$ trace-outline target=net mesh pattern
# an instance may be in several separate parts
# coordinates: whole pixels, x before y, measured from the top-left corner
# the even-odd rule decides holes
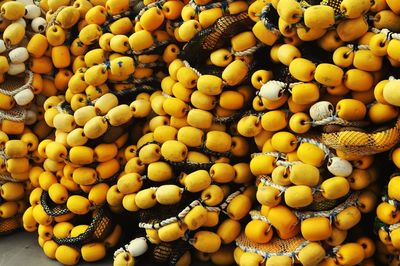
[[[213,162],[205,163],[200,163],[187,161],[179,162],[174,162],[167,160],[164,157],[163,160],[164,161],[168,163],[178,172],[183,172],[190,173],[199,170],[207,170],[207,171],[211,168],[214,163]]]
[[[176,240],[178,241],[170,242],[163,242],[154,247],[153,252],[153,256],[156,261],[162,263],[168,263],[168,265],[175,265],[183,254],[188,250],[190,249],[190,247],[189,243],[183,240]]]
[[[171,205],[163,205],[159,204],[149,209],[138,210],[140,222],[150,224],[155,224],[172,217],[177,217],[179,213],[195,200],[199,198],[199,193],[183,193],[181,200],[177,204]]]
[[[0,235],[3,235],[11,233],[18,229],[22,227],[22,217],[20,216],[16,216],[6,219],[0,219]]]
[[[26,71],[25,73],[20,75],[14,76],[8,75],[4,82],[1,84],[0,89],[0,93],[11,96],[16,94],[26,89],[32,89],[31,85],[33,80],[33,73],[30,71]]]
[[[43,207],[46,214],[52,217],[56,217],[70,213],[70,212],[64,203],[64,205],[58,205],[52,202],[47,191],[43,191],[40,202]]]
[[[348,196],[348,195],[344,197],[341,199],[333,200],[329,200],[324,197],[320,191],[315,191],[313,194],[313,200],[311,204],[306,207],[302,208],[298,210],[299,213],[304,212],[317,212],[315,213],[328,211],[333,209],[345,201]],[[281,190],[277,185],[273,183],[271,178],[267,176],[259,176],[258,179],[265,184],[269,186],[275,187],[283,192],[284,190],[285,189]]]
[[[299,211],[293,210],[294,214],[301,220],[302,220],[314,217],[326,217],[332,219],[333,219],[341,212],[345,209],[351,206],[356,206],[358,203],[358,199],[359,193],[353,193],[348,196],[345,200],[331,209],[323,211]]]
[[[400,141],[400,118],[396,122],[395,126],[388,129],[369,132],[361,131],[357,129],[345,128],[339,129],[341,130],[337,132],[327,133],[322,133],[321,141],[326,145],[333,149],[337,149],[350,154],[365,155],[372,155],[390,150],[392,148]]]
[[[258,244],[249,240],[243,232],[236,240],[236,244],[245,251],[255,252],[264,256],[264,257],[279,256],[291,256],[298,253],[308,242],[303,238],[299,236],[294,237],[289,239],[283,240],[277,237],[275,237],[269,242],[265,244]]]
[[[14,178],[12,176],[8,174],[0,173],[0,184],[7,182],[21,182],[21,181]]]
[[[335,14],[338,15],[341,13],[340,6],[343,0],[325,0],[320,3],[323,4],[333,7],[335,11]]]
[[[211,26],[199,32],[189,43],[185,45],[184,49],[181,51],[180,58],[189,62],[190,66],[194,67],[203,74],[214,74],[220,76],[223,70],[223,68],[207,66],[206,61],[210,53],[222,47],[230,42],[231,37],[241,32],[251,28],[252,24],[253,24],[247,13],[241,13],[237,15],[224,16],[220,18]]]
[[[309,7],[311,5],[317,5],[322,4],[320,5],[325,5],[329,6],[333,8],[335,12],[335,15],[340,15],[341,13],[340,9],[340,5],[343,0],[321,0],[323,1],[317,0],[304,0],[300,1],[300,3],[303,8]]]
[[[341,203],[341,201],[339,200],[329,200],[323,197],[322,194],[323,193],[317,192],[313,194],[313,203],[312,201],[311,205],[307,206],[305,210],[314,211],[326,211],[336,207],[337,205]]]
[[[76,237],[58,238],[53,237],[53,239],[57,244],[62,245],[70,245],[79,246],[91,241],[100,241],[107,237],[111,232],[113,230],[113,226],[112,219],[108,211],[104,207],[95,211],[94,216],[89,226],[85,232]]]
[[[336,117],[329,117],[329,118],[322,120],[318,121],[315,125],[323,125],[323,131],[325,132],[329,132],[338,131],[343,127],[364,128],[370,125],[370,121],[349,121]]]
[[[13,121],[18,122],[22,122],[25,120],[26,114],[26,110],[23,108],[19,106],[17,106],[12,109],[7,111],[3,110],[0,110],[0,121],[5,120]]]

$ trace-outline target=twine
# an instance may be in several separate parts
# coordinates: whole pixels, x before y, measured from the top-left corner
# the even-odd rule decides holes
[[[248,56],[253,54],[259,49],[265,45],[259,41],[256,45],[245,50],[241,51],[236,51],[231,48],[231,54],[235,56],[241,57],[244,56]]]
[[[340,204],[331,210],[325,211],[320,211],[314,212],[310,211],[304,212],[293,210],[293,213],[297,216],[299,220],[302,220],[315,217],[321,217],[330,218],[332,224],[334,217],[338,214],[347,208],[351,206],[356,206],[358,200],[359,192],[354,192],[356,193],[353,193],[348,197],[346,201]]]
[[[205,10],[211,9],[214,8],[222,8],[223,11],[225,11],[228,6],[228,4],[233,2],[236,0],[226,0],[219,2],[215,2],[210,4],[202,5],[198,5],[193,1],[195,0],[190,0],[189,3],[190,6],[195,10],[196,14],[197,14]]]
[[[180,212],[179,212],[177,216],[168,218],[156,223],[139,223],[139,228],[150,229],[155,229],[157,230],[162,227],[173,223],[182,221],[186,216],[194,207],[202,205],[202,201],[199,199],[193,201],[186,207]],[[208,210],[206,211],[213,212],[223,212],[229,204],[235,197],[239,195],[244,191],[246,187],[242,187],[237,191],[236,191],[228,196],[225,201],[218,206],[213,207],[205,206],[203,207]]]
[[[262,10],[260,16],[260,20],[263,22],[264,26],[274,34],[278,36],[281,36],[280,30],[276,28],[273,24],[269,22],[268,14],[271,10],[273,7],[271,3],[268,3]]]
[[[293,250],[289,252],[270,252],[264,251],[251,247],[248,246],[242,243],[240,243],[240,238],[246,238],[244,234],[242,232],[242,234],[239,238],[239,240],[236,240],[236,245],[241,249],[246,252],[250,252],[255,253],[261,255],[264,259],[264,260],[269,258],[272,257],[280,256],[284,256],[292,258],[292,259],[297,258],[297,254],[306,246],[311,242],[306,240]]]
[[[373,33],[380,34],[380,33],[383,34],[386,36],[384,40],[384,42],[389,41],[393,39],[400,40],[400,33],[396,33],[391,31],[390,30],[385,28],[383,29],[372,28],[370,29]]]
[[[32,90],[33,77],[33,73],[31,71],[27,70],[26,72],[25,70],[25,75],[27,75],[27,79],[24,85],[18,88],[12,90],[4,89],[0,87],[0,93],[11,96],[13,96],[22,91],[26,89],[28,89]],[[7,81],[8,80],[4,81],[7,82]],[[26,80],[26,77],[25,78]]]

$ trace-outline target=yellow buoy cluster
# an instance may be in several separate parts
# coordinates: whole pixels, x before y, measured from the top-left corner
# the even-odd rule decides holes
[[[397,263],[398,259],[395,255],[399,247],[398,244],[398,238],[400,220],[398,218],[398,203],[399,199],[397,185],[398,187],[399,175],[395,172],[390,177],[389,181],[382,194],[382,200],[377,207],[376,212],[376,218],[374,226],[374,229],[380,241],[378,247],[380,260],[386,263]],[[399,148],[397,147],[391,151],[390,157],[397,170],[399,166]]]
[[[400,167],[399,151],[400,129],[399,116],[400,98],[398,94],[400,57],[400,5],[394,0],[340,0],[320,1],[272,0],[241,1],[237,0],[144,0],[17,0],[0,2],[0,233],[8,233],[19,227],[38,234],[38,242],[47,257],[66,265],[97,261],[114,251],[114,266],[162,264],[188,266],[196,259],[216,265],[265,266],[281,265],[373,265],[376,253],[380,264],[396,263],[400,245],[398,200],[399,176],[393,174],[380,204],[382,173],[384,169],[374,155],[389,151],[395,166]],[[378,241],[374,240],[367,214],[375,212],[376,216],[375,229]],[[131,236],[133,230],[135,236],[118,250],[124,235]]]
[[[1,163],[0,181],[1,185],[0,190],[0,233],[4,234],[12,232],[22,226],[22,215],[27,208],[27,200],[32,189],[32,185],[29,181],[29,169],[30,167],[29,156],[33,155],[33,151],[37,148],[38,140],[36,136],[31,131],[27,130],[23,134],[16,136],[8,135],[1,131],[0,130],[1,140],[1,148],[0,153]]]
[[[39,141],[40,121],[40,103],[42,98],[38,95],[40,91],[37,86],[37,79],[27,65],[31,56],[26,47],[30,35],[38,31],[37,25],[41,20],[41,9],[31,1],[3,1],[1,5],[1,19],[0,62],[1,73],[0,100],[0,200],[0,234],[10,233],[22,227],[23,221],[23,215],[28,206],[28,200],[33,187],[29,179],[29,172],[32,165],[40,162],[37,151]]]
[[[364,214],[374,212],[380,192],[377,183],[379,172],[374,162],[374,155],[392,149],[398,141],[398,108],[389,95],[397,79],[390,76],[397,64],[385,48],[377,53],[377,36],[384,36],[380,42],[381,48],[397,39],[395,23],[380,20],[382,15],[398,18],[396,9],[390,1],[372,4],[368,1],[338,1],[337,5],[326,4],[309,6],[293,1],[280,0],[267,3],[256,1],[249,7],[249,15],[256,23],[252,31],[258,39],[271,47],[269,57],[273,65],[253,73],[251,78],[252,86],[259,92],[253,102],[254,112],[241,118],[237,125],[238,132],[243,136],[254,139],[259,151],[251,156],[250,167],[258,182],[256,197],[261,207],[250,212],[251,220],[236,241],[235,260],[238,265],[291,265],[296,262],[305,265],[350,265],[374,263],[375,244],[370,235],[355,233]],[[396,226],[388,227],[399,222],[394,219],[397,208],[390,192],[395,190],[395,176],[389,184],[389,193],[386,201],[378,206],[377,215],[382,222],[388,224],[378,231],[387,246],[383,254],[396,254],[396,248],[392,246],[390,232],[394,233]],[[384,263],[396,261],[395,256],[382,257]],[[368,21],[373,17],[372,28],[368,28]],[[389,64],[390,70],[384,71],[384,64]],[[328,57],[320,57],[325,52]],[[387,128],[378,128],[385,124]],[[276,20],[276,12],[280,18]],[[313,129],[319,127],[319,132]],[[394,34],[394,38],[387,36]]]
[[[143,93],[136,96],[136,100],[147,99],[151,112],[137,129],[139,133],[136,142],[126,148],[125,153],[127,161],[116,186],[121,195],[122,206],[127,210],[138,215],[139,227],[144,229],[143,237],[136,238],[114,253],[114,265],[132,265],[136,260],[139,265],[148,250],[155,250],[146,257],[161,263],[172,263],[178,265],[190,265],[192,258],[190,248],[197,259],[220,265],[233,264],[234,242],[242,230],[241,222],[247,215],[255,199],[254,177],[251,173],[246,157],[249,153],[249,142],[243,137],[236,133],[232,127],[251,101],[252,88],[244,83],[251,67],[253,51],[239,54],[245,50],[257,48],[257,41],[252,33],[245,15],[239,13],[248,9],[245,2],[231,2],[227,8],[229,13],[236,23],[241,23],[247,30],[222,43],[220,49],[215,51],[211,50],[204,61],[209,61],[215,71],[207,71],[202,64],[197,64],[188,58],[175,58],[179,48],[175,45],[170,45],[164,50],[163,59],[168,66],[166,74],[162,77],[159,90],[152,93]],[[134,33],[136,38],[165,30],[180,42],[185,43],[198,38],[197,32],[209,27],[222,16],[220,3],[215,3],[214,12],[208,13],[209,9],[196,14],[195,8],[203,9],[197,2],[185,6],[181,2],[168,2],[149,3],[139,14],[140,18],[137,25],[144,28]],[[161,12],[169,22],[149,26],[146,18],[151,14],[157,14]],[[184,9],[173,17],[163,12],[174,5]],[[172,21],[182,16],[183,23],[171,31],[167,26],[178,24]],[[233,27],[233,22],[226,21],[225,27],[219,34],[223,34]],[[183,53],[192,51],[187,46],[182,49]],[[158,19],[158,15],[152,15],[154,24]],[[229,51],[231,44],[238,53]]]

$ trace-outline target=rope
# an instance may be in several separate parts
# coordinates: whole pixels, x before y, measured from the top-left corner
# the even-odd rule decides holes
[[[359,50],[369,50],[369,45],[361,45],[349,44],[346,46],[354,51]]]
[[[249,213],[251,217],[252,220],[260,220],[269,224],[270,224],[270,223],[269,219],[260,213],[260,211],[256,210],[251,210]]]
[[[400,228],[400,223],[398,223],[396,224],[390,225],[388,228],[390,235],[392,231],[396,229]]]
[[[9,182],[15,182],[13,183],[24,182],[13,178],[12,176],[8,174],[4,174],[0,173],[0,184],[2,181]]]
[[[0,88],[0,93],[11,96],[13,96],[22,91],[26,89],[28,89],[32,90],[32,85],[31,87],[33,80],[33,73],[30,71],[28,70],[24,72],[27,77],[25,84],[18,88],[10,90],[11,89],[6,89]],[[20,80],[20,79],[21,78],[17,79]],[[6,81],[7,83],[7,80]]]
[[[260,181],[263,185],[272,187],[280,191],[281,193],[281,194],[285,192],[288,188],[284,186],[279,185],[274,183],[267,179],[269,178],[265,176],[262,176]]]
[[[258,94],[258,95],[262,97],[273,101],[276,100],[280,99],[285,91],[289,91],[291,94],[291,89],[295,86],[301,84],[303,84],[303,82],[299,82],[287,83],[281,81],[275,80],[270,80],[262,86]]]
[[[162,7],[162,5],[167,1],[165,0],[161,0],[154,2],[146,6],[142,9],[140,11],[136,17],[135,18],[135,22],[138,22],[143,14],[148,10],[154,7],[158,7],[161,11]]]
[[[287,158],[285,153],[277,152],[262,152],[260,153],[255,153],[251,154],[251,158],[254,158],[259,156],[266,155],[272,156],[278,159],[285,159]]]
[[[0,110],[0,121],[6,120],[18,122],[22,122],[25,120],[26,116],[27,110],[19,106],[17,106],[12,109],[8,111]]]
[[[342,119],[334,115],[331,116],[321,120],[314,120],[310,122],[307,123],[309,123],[313,126],[320,126],[330,124],[331,122],[338,121],[340,119]]]
[[[297,161],[291,162],[278,160],[276,163],[276,165],[286,167],[284,168],[289,168],[294,165],[300,164],[304,164],[300,161]]]
[[[400,40],[400,33],[396,33],[391,31],[390,30],[385,28],[383,29],[371,28],[371,31],[377,34],[383,34],[387,37],[384,40],[384,42],[389,41],[393,39]]]
[[[386,202],[393,206],[396,206],[394,207],[399,208],[400,206],[400,202],[396,200],[391,198],[386,194],[381,197],[381,198],[383,202]]]
[[[315,145],[320,148],[320,149],[324,151],[325,155],[325,159],[326,158],[332,155],[332,154],[328,146],[324,145],[324,144],[313,139],[308,138],[304,138],[298,137],[297,139],[300,144],[303,143],[309,143]]]
[[[313,211],[304,212],[293,210],[293,213],[297,216],[299,220],[302,220],[315,217],[324,217],[332,219],[333,218],[339,213],[343,211],[345,209],[351,206],[356,206],[359,194],[358,192],[355,192],[348,197],[346,201],[340,204],[331,210],[327,211],[323,211],[311,212]]]
[[[304,123],[310,124],[314,127],[319,126],[323,126],[331,124],[336,125],[352,127],[365,127],[369,125],[371,123],[368,121],[348,121],[338,117],[337,114],[332,114],[332,115],[326,118],[319,120],[314,120],[309,122],[307,121]]]
[[[262,10],[260,16],[260,20],[263,22],[264,26],[274,34],[278,36],[281,36],[279,29],[277,29],[271,22],[270,24],[268,14],[272,9],[273,7],[271,3],[268,3]]]
[[[60,26],[59,20],[58,22],[57,19],[56,19],[58,15],[63,9],[67,7],[68,6],[62,6],[58,8],[52,15],[49,22],[47,23],[45,32],[52,26],[55,25]]]
[[[235,56],[239,56],[239,57],[252,55],[253,54],[259,49],[265,45],[259,41],[256,45],[245,50],[241,51],[236,51],[231,48],[231,54]]]
[[[348,56],[352,53],[357,51],[358,50],[370,50],[369,45],[362,45],[348,44],[347,46],[350,50],[344,54],[347,56]]]
[[[4,150],[0,150],[0,159],[2,159],[2,166],[5,166],[6,164],[7,159],[9,159],[7,155],[5,154]]]
[[[120,254],[126,252],[124,249],[124,248],[121,247],[115,251],[113,255],[114,261],[116,257]]]
[[[190,0],[189,3],[189,5],[197,12],[195,13],[199,13],[202,11],[214,8],[222,8],[224,11],[228,4],[233,2],[236,0],[226,0],[209,4],[203,5],[198,5],[193,1],[195,0]]]
[[[202,74],[196,69],[190,66],[189,62],[185,60],[183,62],[185,66],[186,67],[190,69],[195,72],[198,77],[202,76]]]
[[[139,228],[150,229],[155,229],[157,230],[162,227],[176,222],[182,221],[186,216],[193,208],[197,206],[202,205],[202,201],[199,199],[193,201],[186,207],[180,212],[179,212],[177,216],[168,218],[156,223],[139,223]],[[214,207],[204,206],[205,209],[210,212],[222,212],[236,196],[240,195],[245,189],[247,187],[242,187],[237,191],[236,191],[228,196],[224,202],[218,206]]]

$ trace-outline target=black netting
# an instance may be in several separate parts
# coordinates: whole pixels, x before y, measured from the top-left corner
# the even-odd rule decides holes
[[[241,119],[244,113],[244,111],[238,111],[234,113],[231,116],[227,117],[214,117],[214,121],[218,123],[227,125],[232,123],[237,122]]]
[[[207,170],[207,171],[211,168],[214,163],[213,162],[205,163],[198,163],[186,161],[180,162],[174,162],[164,159],[162,160],[170,164],[173,168],[175,172],[181,172],[190,173],[199,170]]]
[[[224,157],[231,158],[232,156],[231,152],[223,152],[225,153],[217,152],[213,151],[209,149],[205,146],[205,144],[204,142],[201,146],[193,150],[196,150],[207,155],[217,157]]]
[[[112,218],[109,211],[108,211],[105,206],[94,211],[94,216],[89,226],[85,232],[76,237],[58,238],[53,237],[53,239],[57,244],[62,245],[68,245],[79,246],[85,243],[93,241],[101,241],[110,234],[113,229],[113,225]]]
[[[22,217],[19,215],[17,215],[17,216],[5,219],[0,219],[0,236],[2,235],[6,235],[14,232],[20,228],[22,227]]]
[[[328,52],[324,50],[314,42],[305,42],[305,43],[298,47],[302,55],[302,58],[304,58],[308,59],[317,64],[324,63],[329,63],[333,64],[332,53]]]
[[[175,265],[184,253],[191,248],[190,244],[188,242],[181,240],[176,240],[178,241],[171,242],[165,243],[167,242],[163,242],[154,247],[153,252],[153,256],[156,261],[163,264],[163,265],[167,264],[173,266],[171,265]]]
[[[60,108],[64,111],[69,114],[73,114],[74,112],[71,107],[71,105],[67,102],[65,101],[60,104]]]
[[[159,204],[149,209],[144,209],[138,211],[139,218],[141,223],[154,224],[158,223],[166,219],[170,218],[175,217],[188,206],[192,202],[200,197],[200,193],[194,193],[184,192],[181,199],[177,204],[171,205],[165,205]]]
[[[136,86],[132,84],[132,88],[125,89],[123,90],[111,92],[115,95],[116,95],[120,103],[130,103],[135,99],[137,95],[144,92],[144,93],[148,93],[150,94],[154,92],[158,89],[159,85],[153,84],[152,86],[146,85]]]
[[[43,207],[44,211],[46,212],[46,214],[52,217],[56,217],[64,215],[70,213],[70,212],[66,206],[65,204],[61,205],[58,205],[51,201],[51,200],[47,191],[43,191],[41,197],[40,202]]]
[[[319,0],[307,0],[307,2],[311,5],[319,5],[321,1]]]
[[[190,65],[198,70],[203,74],[222,73],[223,68],[210,67],[206,65],[206,61],[209,57],[210,53],[229,44],[231,38],[235,35],[246,30],[250,30],[253,23],[251,19],[249,18],[247,13],[241,13],[237,15],[225,16],[220,18],[211,26],[199,32],[190,42],[186,44],[180,55],[180,59],[188,61]]]

